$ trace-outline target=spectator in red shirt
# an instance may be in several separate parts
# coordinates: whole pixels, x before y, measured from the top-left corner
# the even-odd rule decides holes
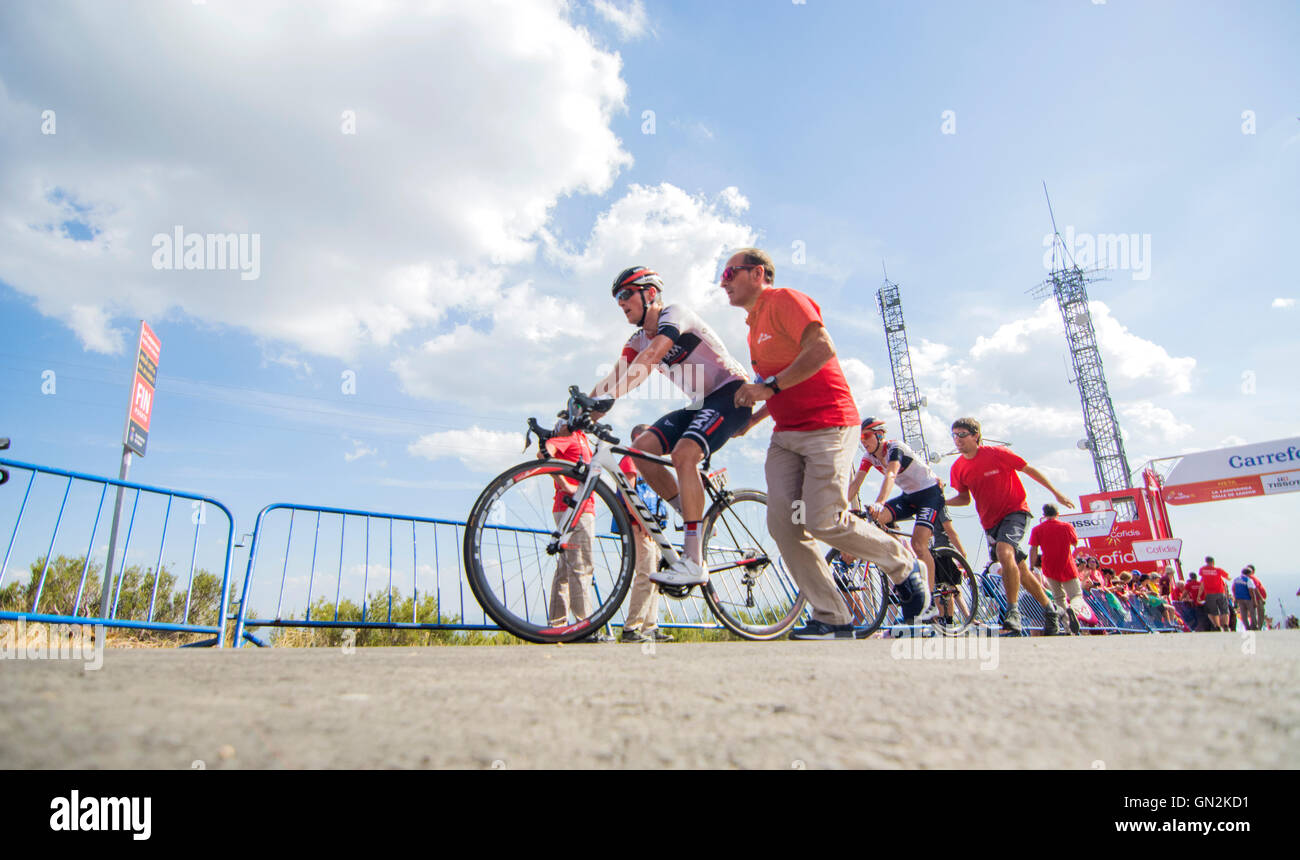
[[[1059,510],[1051,504],[1045,504],[1042,508],[1045,520],[1034,527],[1030,534],[1030,568],[1041,568],[1053,600],[1067,615],[1071,632],[1076,635],[1081,633],[1075,611],[1069,603],[1082,599],[1082,590],[1078,580],[1079,572],[1076,566],[1073,553],[1079,539],[1072,525],[1059,519]]]
[[[1230,575],[1224,570],[1215,566],[1213,557],[1206,557],[1206,564],[1198,570],[1204,591],[1204,607],[1214,629],[1218,631],[1227,630],[1230,622],[1227,595],[1227,587]]]
[[[553,577],[548,611],[550,624],[554,627],[566,625],[570,611],[578,621],[588,617],[599,606],[594,599],[592,583],[593,570],[592,559],[595,537],[595,498],[594,493],[579,511],[573,523],[568,547],[557,556],[557,566]],[[557,459],[572,462],[590,462],[592,450],[586,435],[579,431],[566,436],[555,437],[546,442],[549,453]],[[556,477],[553,514],[558,526],[567,511],[567,498],[579,488],[575,482]],[[584,641],[607,641],[611,638],[601,630]]]
[[[958,418],[952,425],[952,437],[961,456],[951,467],[950,484],[958,495],[946,500],[948,506],[970,505],[973,495],[981,524],[986,532],[991,554],[1000,562],[1008,607],[1001,626],[1005,632],[1019,633],[1021,629],[1018,601],[1021,582],[1045,611],[1045,633],[1052,636],[1058,628],[1059,619],[1043,588],[1030,573],[1027,558],[1018,548],[1030,520],[1026,491],[1017,472],[1023,472],[1053,493],[1059,503],[1069,508],[1076,507],[1070,499],[1058,491],[1043,474],[1005,447],[981,445],[981,425],[975,418]]]
[[[1199,632],[1209,631],[1213,628],[1205,608],[1205,591],[1203,583],[1199,580],[1197,572],[1188,573],[1188,578],[1183,591],[1184,600],[1192,605],[1195,611],[1197,620],[1196,629]]]

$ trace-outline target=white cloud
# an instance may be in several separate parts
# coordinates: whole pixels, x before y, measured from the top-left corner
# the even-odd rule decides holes
[[[346,462],[353,462],[364,457],[377,454],[377,449],[366,446],[361,440],[351,439],[354,449],[350,452],[345,452],[343,456]]]
[[[753,232],[731,216],[744,199],[732,188],[711,199],[666,184],[651,188],[633,185],[598,218],[586,245],[579,250],[567,248],[555,237],[546,233],[547,256],[560,270],[559,275],[502,289],[478,317],[431,338],[391,363],[406,393],[427,398],[448,398],[483,406],[510,406],[521,410],[556,410],[563,406],[568,385],[576,384],[589,390],[616,359],[632,330],[610,297],[608,285],[619,271],[635,263],[653,266],[665,279],[665,301],[686,303],[700,313],[743,364],[748,358],[743,311],[730,307],[715,280],[719,259],[728,249],[752,243]],[[620,421],[652,418],[686,403],[677,397],[618,410]]]
[[[641,0],[633,0],[629,3],[621,4],[611,0],[593,0],[593,8],[604,19],[615,26],[623,40],[635,40],[646,33],[648,24],[646,11]]]
[[[528,453],[523,451],[524,434],[486,430],[475,425],[465,430],[452,430],[423,435],[409,445],[407,450],[410,455],[432,460],[451,457],[457,459],[470,471],[496,474],[514,463],[529,459]]]
[[[1194,431],[1193,426],[1179,421],[1171,410],[1155,406],[1148,402],[1138,402],[1120,408],[1125,427],[1131,428],[1135,426],[1157,440],[1168,443],[1175,443],[1191,435]]]
[[[99,3],[60,6],[57,10],[10,4],[0,7],[0,127],[28,127],[48,106],[58,112],[57,138],[16,134],[0,137],[0,279],[34,300],[39,311],[67,322],[89,350],[118,352],[128,320],[180,314],[233,326],[319,354],[351,356],[368,344],[385,345],[407,329],[440,323],[449,309],[479,302],[482,285],[500,278],[497,267],[530,259],[556,202],[567,195],[604,193],[631,158],[608,126],[627,96],[618,55],[599,49],[562,0],[358,4],[337,0],[302,16],[296,3],[166,4],[150,13],[150,27]],[[155,271],[151,238],[178,225],[191,232],[252,233],[260,235],[260,279],[244,281],[233,271]],[[74,242],[59,225],[79,219],[97,234]],[[345,134],[345,110],[355,114],[355,134]]]
[[[1275,298],[1272,303],[1271,307],[1275,309],[1289,309],[1295,306],[1296,302],[1295,298]]]

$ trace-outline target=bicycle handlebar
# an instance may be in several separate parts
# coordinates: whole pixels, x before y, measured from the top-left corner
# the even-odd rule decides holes
[[[569,386],[569,399],[564,410],[557,414],[570,429],[587,431],[610,444],[620,444],[619,438],[614,436],[610,425],[595,421],[591,416],[592,412],[607,412],[614,406],[614,398],[595,399],[583,394],[577,385]],[[531,441],[531,434],[535,433],[538,437],[539,457],[545,458],[545,443],[560,434],[542,427],[535,418],[528,418],[529,431],[526,435],[525,450]]]

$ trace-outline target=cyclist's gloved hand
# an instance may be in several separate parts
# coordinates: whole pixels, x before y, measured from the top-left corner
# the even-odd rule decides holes
[[[556,436],[566,436],[571,434],[571,431],[565,419],[562,418],[557,421],[552,429],[553,434]]]
[[[867,510],[872,519],[879,519],[884,511],[884,505],[877,503],[873,503],[868,506]]]

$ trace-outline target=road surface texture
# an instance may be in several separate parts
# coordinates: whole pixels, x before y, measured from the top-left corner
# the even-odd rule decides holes
[[[0,734],[0,767],[5,768],[885,768],[1300,768],[1300,631],[1016,639],[967,641],[966,656],[912,652],[912,641],[663,644],[650,652],[637,645],[591,644],[548,646],[343,649],[109,650],[99,671],[84,671],[81,660],[0,660],[7,729]]]

